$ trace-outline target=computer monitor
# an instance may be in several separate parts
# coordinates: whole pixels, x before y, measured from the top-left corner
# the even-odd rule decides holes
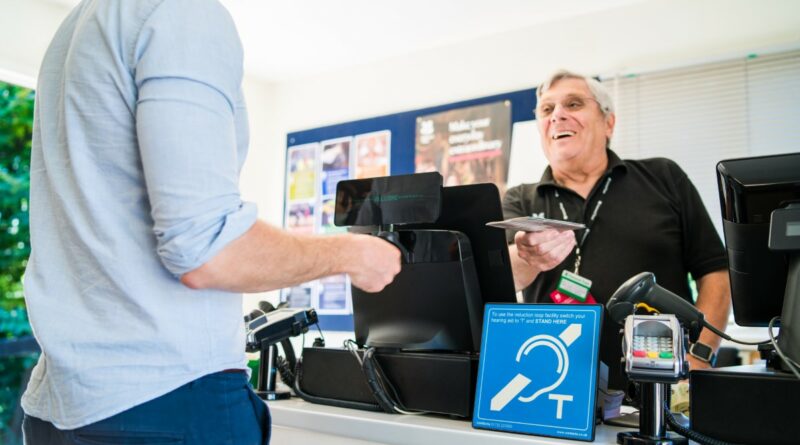
[[[408,225],[408,229],[431,229],[460,231],[469,238],[475,260],[481,293],[482,303],[516,303],[516,296],[505,230],[487,226],[485,223],[504,220],[498,188],[490,182],[470,185],[443,187],[442,192],[442,209],[438,220],[431,224]]]
[[[337,226],[373,226],[378,227],[435,221],[440,216],[441,204],[442,176],[436,172],[414,174],[341,181],[337,184],[336,203],[333,223]]]
[[[737,324],[744,326],[767,326],[772,318],[781,315],[781,345],[792,343],[793,329],[800,328],[800,298],[798,260],[800,241],[800,152],[791,154],[720,161],[717,166],[719,189],[725,239],[727,248],[734,315]],[[800,352],[800,340],[792,348]],[[791,326],[793,320],[799,326]]]
[[[503,219],[498,189],[492,184],[471,185],[440,188],[441,212],[436,218],[412,224],[396,224],[389,220],[383,220],[383,226],[392,225],[397,235],[394,240],[415,245],[417,258],[412,264],[405,264],[393,283],[379,293],[370,294],[354,287],[352,291],[356,341],[359,345],[408,350],[424,350],[474,352],[479,350],[483,311],[485,302],[515,302],[516,298],[508,251],[504,231],[486,226],[486,223]],[[400,184],[391,177],[377,178],[388,183],[380,185],[382,190],[392,190],[394,194],[407,195],[406,191],[394,189],[391,185],[409,186],[406,178]],[[360,190],[359,184],[339,182],[339,189]],[[422,254],[431,256],[427,259],[419,258]],[[418,203],[410,204],[419,207]]]

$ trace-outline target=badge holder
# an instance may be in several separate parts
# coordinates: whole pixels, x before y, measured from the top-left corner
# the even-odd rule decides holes
[[[557,287],[550,295],[551,300],[555,303],[560,304],[596,304],[596,301],[589,291],[593,281],[565,269],[562,273]]]

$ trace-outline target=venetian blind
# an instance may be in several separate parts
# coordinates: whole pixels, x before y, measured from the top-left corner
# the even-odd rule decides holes
[[[617,122],[611,147],[623,158],[667,157],[677,162],[686,172],[697,188],[718,230],[722,234],[715,165],[723,159],[800,151],[800,50],[764,56],[752,56],[740,59],[631,76],[609,78],[602,81],[610,90],[617,108]]]

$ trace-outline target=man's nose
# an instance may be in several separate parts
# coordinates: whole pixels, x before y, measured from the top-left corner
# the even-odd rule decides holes
[[[564,107],[563,108],[560,104],[555,106],[551,115],[551,121],[553,122],[563,120],[566,118],[567,113]]]

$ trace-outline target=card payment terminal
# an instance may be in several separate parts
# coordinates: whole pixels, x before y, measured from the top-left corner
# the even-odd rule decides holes
[[[667,314],[656,314],[652,315],[629,315],[625,321],[623,344],[626,372],[631,380],[646,382],[673,383],[685,377],[688,371],[684,356],[684,341],[683,332],[677,318],[673,315]]]

